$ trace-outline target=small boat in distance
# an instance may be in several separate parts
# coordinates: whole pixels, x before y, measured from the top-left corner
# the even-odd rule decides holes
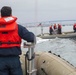
[[[50,35],[49,33],[45,33],[41,35],[42,34],[37,35],[37,37],[39,37],[43,39],[53,39],[57,37],[60,38],[75,38],[76,37],[76,33],[72,32],[64,32],[61,34],[54,34]]]

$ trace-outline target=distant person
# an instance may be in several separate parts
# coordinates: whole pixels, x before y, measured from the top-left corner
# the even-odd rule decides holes
[[[53,26],[53,34],[57,34],[57,25],[55,23]]]
[[[0,13],[1,11],[0,26],[0,75],[23,75],[21,67],[20,59],[19,54],[20,56],[22,52],[21,51],[21,39],[23,39],[27,41],[27,42],[31,42],[34,43],[35,35],[31,32],[30,32],[24,27],[16,23],[18,22],[16,22],[17,18],[13,16],[12,15],[12,11],[11,7],[7,6],[4,6],[2,7]]]
[[[62,27],[59,23],[58,25],[58,34],[62,34],[62,33],[61,30],[62,32]]]
[[[75,33],[76,31],[76,22],[73,26],[73,29]]]
[[[52,25],[49,27],[49,32],[51,36],[53,32]]]
[[[57,30],[57,25],[55,23],[53,27],[55,31],[56,28]]]

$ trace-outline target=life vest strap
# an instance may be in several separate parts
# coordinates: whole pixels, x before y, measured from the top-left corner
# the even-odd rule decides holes
[[[7,45],[14,44],[20,44],[22,42],[13,42],[7,41],[9,42],[4,42],[0,41],[0,45],[5,44],[9,44]]]

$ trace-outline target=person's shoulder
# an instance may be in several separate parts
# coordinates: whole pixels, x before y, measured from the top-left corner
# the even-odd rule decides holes
[[[19,24],[18,23],[18,28],[21,29],[25,29],[25,27]]]
[[[18,26],[18,32],[20,36],[26,31],[26,28],[23,26],[19,24],[17,24]]]
[[[24,27],[22,25],[18,24],[18,27]]]

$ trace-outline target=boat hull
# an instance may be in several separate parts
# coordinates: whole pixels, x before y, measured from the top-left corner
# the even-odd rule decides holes
[[[52,39],[57,37],[60,38],[75,38],[76,37],[76,33],[70,32],[71,33],[66,32],[68,33],[57,34],[49,35],[49,33],[44,33],[43,35],[39,35],[36,37],[39,37],[43,39]]]
[[[38,52],[40,53],[36,53],[35,62],[35,66],[37,70],[37,75],[76,75],[76,71],[75,67],[68,62],[63,59],[62,58],[57,56],[57,55],[51,53],[43,52]],[[26,65],[25,60],[25,56],[23,55],[21,55],[21,60],[22,64],[23,74],[26,75],[26,74],[25,71],[26,73],[25,67],[25,63]]]

